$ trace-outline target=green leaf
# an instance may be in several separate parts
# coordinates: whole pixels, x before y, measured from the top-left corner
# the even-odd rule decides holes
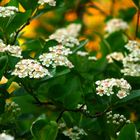
[[[24,24],[24,23],[28,22],[28,18],[29,19],[31,15],[31,11],[29,10],[24,13],[17,13],[15,16],[7,26],[6,29],[3,29],[7,32],[5,33],[8,33],[9,35],[14,32]]]
[[[80,49],[84,47],[88,42],[88,40],[85,40],[81,41],[79,46],[75,48],[77,49],[73,50],[73,53],[75,53]]]
[[[107,43],[108,41],[109,46],[111,46],[111,50],[114,51],[124,51],[124,45],[126,44],[127,40],[126,36],[122,33],[124,32],[119,31],[117,32],[115,32],[109,35],[106,39]]]
[[[132,124],[128,124],[123,127],[120,132],[119,136],[117,140],[138,140],[137,137],[137,132],[134,124],[130,123]]]
[[[44,114],[42,115],[33,122],[30,130],[31,130],[31,133],[34,137],[39,138],[40,137],[39,132],[46,124],[47,123],[46,118],[46,117]]]
[[[50,121],[50,123],[44,127],[41,133],[41,140],[55,140],[57,136],[58,130],[58,126],[56,122],[54,121]]]
[[[34,10],[37,6],[37,4],[38,0],[19,0],[19,1],[23,7],[27,10],[31,9]]]
[[[55,46],[59,44],[58,43],[56,40],[50,40],[46,42],[42,51],[44,52],[42,53],[48,52],[49,51],[49,47]]]
[[[131,7],[126,9],[121,9],[119,12],[119,17],[123,19],[125,21],[131,22],[132,21],[135,14],[136,14],[137,10],[135,7]]]
[[[8,57],[7,56],[4,56],[0,57],[0,81],[2,77],[6,68],[8,61]]]
[[[22,88],[19,88],[15,90],[11,93],[13,96],[23,96],[27,94],[27,92],[24,88],[20,87]]]
[[[44,140],[55,140],[58,132],[58,126],[56,122],[54,121],[52,121],[48,122],[48,121],[45,116],[46,115],[44,115],[40,116],[36,121],[34,121],[31,127],[31,131],[32,135],[36,138],[35,139],[39,140],[37,139]]]
[[[0,114],[4,113],[5,105],[5,100],[6,99],[2,98],[0,100]]]
[[[14,6],[18,7],[18,3],[19,4],[17,0],[10,0],[10,2],[6,5],[9,6]]]
[[[132,0],[137,7],[140,8],[140,0]]]

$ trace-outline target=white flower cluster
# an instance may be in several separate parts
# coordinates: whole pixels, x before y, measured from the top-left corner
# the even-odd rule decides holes
[[[113,114],[112,111],[110,111],[106,113],[107,119],[107,123],[110,124],[118,125],[128,123],[132,122],[131,121],[126,119],[127,118],[123,115],[117,114]]]
[[[127,44],[126,43],[125,48],[129,50],[131,52],[135,51],[136,50],[140,50],[140,43],[134,40],[129,40]]]
[[[123,67],[124,67],[121,71],[123,74],[124,72],[124,75],[136,76],[140,76],[140,44],[138,42],[134,41],[129,41],[128,44],[125,45],[125,47],[131,52],[123,59],[122,63],[123,61]]]
[[[65,123],[60,123],[59,125],[59,129],[63,129],[62,133],[66,136],[70,138],[72,140],[80,140],[80,137],[83,135],[87,135],[87,134],[83,129],[76,126],[75,126],[72,128],[67,128]]]
[[[50,47],[49,50],[50,52],[49,53],[45,53],[39,56],[39,60],[43,63],[41,64],[47,67],[52,66],[54,68],[57,66],[65,66],[71,68],[73,68],[74,67],[72,63],[68,60],[67,56],[70,54],[72,54],[71,50],[69,48],[65,48],[65,47],[61,45],[56,45],[58,46]]]
[[[113,63],[113,60],[119,61],[123,60],[124,56],[121,52],[114,52],[112,53],[107,55],[106,57],[108,61],[108,63]]]
[[[0,140],[15,140],[13,139],[15,138],[10,135],[3,133],[1,133],[0,136]]]
[[[48,4],[51,6],[56,6],[56,1],[54,0],[39,0],[38,3],[39,4],[41,5]]]
[[[98,87],[96,89],[98,95],[101,96],[105,95],[110,96],[114,94],[115,94],[114,88],[115,89],[117,89],[117,93],[116,94],[119,99],[121,99],[127,96],[128,94],[129,96],[129,91],[131,90],[131,86],[130,85],[127,81],[122,78],[121,79],[109,78],[111,79],[100,80],[102,81],[97,81],[96,84]]]
[[[0,42],[0,52],[6,52],[10,54],[12,56],[13,56],[17,57],[22,58],[21,54],[22,52],[21,48],[18,46],[12,45],[8,45],[4,44],[4,43],[1,39]]]
[[[10,110],[13,114],[17,115],[15,114],[19,115],[17,114],[21,111],[21,107],[20,109],[19,105],[12,101],[13,102],[10,102],[6,103],[5,107],[5,111],[9,112]]]
[[[106,32],[111,33],[122,30],[123,31],[127,29],[128,29],[128,24],[124,21],[121,19],[114,18],[114,19],[109,20],[106,25],[105,30]]]
[[[70,47],[75,47],[73,46],[79,45],[79,39],[78,41],[77,37],[81,28],[81,25],[79,24],[73,24],[75,23],[71,24],[65,28],[58,29],[56,32],[49,36],[49,40],[53,40],[51,39],[55,40],[65,46]]]
[[[50,76],[51,76],[49,72],[46,68],[42,67],[40,63],[38,61],[30,59],[24,59],[20,61],[16,64],[15,69],[12,73],[12,75],[18,76],[20,78],[24,78],[29,76],[29,78],[42,78],[47,75]]]
[[[18,8],[17,8],[14,6],[8,6],[6,7],[0,6],[0,17],[5,17],[3,18],[8,17],[9,17],[13,15],[17,12],[18,12]]]

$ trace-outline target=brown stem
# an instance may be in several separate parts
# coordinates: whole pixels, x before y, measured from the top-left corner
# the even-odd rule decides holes
[[[108,16],[108,14],[103,10],[94,3],[91,1],[89,5],[90,6],[91,6],[96,9],[102,14],[106,16]]]
[[[20,28],[16,31],[14,39],[12,43],[12,45],[15,44],[17,38],[19,34],[26,26],[30,24],[30,22],[31,18],[29,18],[25,24]]]
[[[69,112],[73,112],[78,113],[78,112],[89,118],[91,118],[91,119],[103,116],[107,111],[110,111],[108,110],[112,107],[109,107],[102,112],[97,113],[94,115],[91,114],[86,112],[87,111],[84,111],[81,107],[77,109],[65,109],[61,111],[56,121],[56,122],[60,122],[59,121],[63,115],[64,112],[68,111]]]
[[[110,15],[114,15],[114,10],[115,0],[112,0],[110,8]]]
[[[139,26],[140,14],[140,9],[138,9],[137,16],[136,31],[135,32],[135,40],[138,36]]]

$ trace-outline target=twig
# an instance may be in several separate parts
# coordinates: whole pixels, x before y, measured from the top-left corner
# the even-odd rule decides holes
[[[138,9],[137,16],[136,31],[135,32],[135,40],[138,36],[139,25],[140,15],[140,9]]]
[[[108,14],[103,10],[94,3],[91,1],[89,5],[90,6],[91,6],[96,9],[102,14],[106,16],[108,16]]]
[[[14,39],[12,43],[12,45],[15,44],[17,38],[19,34],[26,26],[30,24],[30,22],[31,18],[29,18],[25,24],[20,28],[16,31]]]
[[[115,0],[112,0],[110,8],[110,15],[114,15],[114,10]]]
[[[62,117],[65,111],[66,112],[73,112],[78,113],[78,112],[89,118],[91,118],[91,119],[103,116],[111,107],[109,107],[102,112],[98,113],[93,115],[85,111],[80,107],[79,109],[65,109],[61,111],[56,121],[58,124],[59,121]]]
[[[61,111],[57,119],[56,120],[57,124],[61,118],[62,118],[63,114],[65,111],[64,109],[63,111]]]

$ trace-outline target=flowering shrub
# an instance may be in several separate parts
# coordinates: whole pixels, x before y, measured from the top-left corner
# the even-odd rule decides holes
[[[12,0],[6,1],[2,0],[0,3],[0,91],[0,140],[87,140],[139,140],[140,130],[140,112],[139,108],[140,94],[140,34],[139,30],[140,4],[140,0],[131,0],[132,4],[131,7],[125,8],[115,9],[115,5],[122,2],[114,0],[107,0],[111,4],[109,12],[100,8],[100,1],[84,0],[73,0],[69,1],[61,0]],[[98,27],[98,22],[95,28],[88,24],[89,21],[87,17],[91,14],[89,10],[99,12],[104,19]],[[37,28],[32,25],[35,21]],[[104,23],[102,28],[100,25]],[[35,36],[30,36],[31,33]]]

